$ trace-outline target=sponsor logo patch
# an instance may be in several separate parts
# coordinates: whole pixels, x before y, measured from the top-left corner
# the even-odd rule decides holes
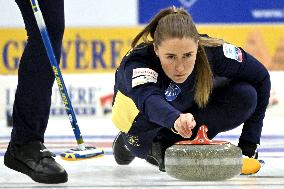
[[[157,83],[157,81],[158,73],[151,69],[147,68],[137,68],[133,70],[132,79],[132,87],[137,87],[135,86],[141,85],[147,83]]]
[[[227,43],[223,44],[223,50],[224,56],[231,59],[236,60],[239,62],[242,62],[243,61],[243,57],[241,49],[231,44],[225,44]]]

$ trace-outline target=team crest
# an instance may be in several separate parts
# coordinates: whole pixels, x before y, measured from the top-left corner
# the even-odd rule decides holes
[[[140,145],[138,136],[127,134],[127,139],[128,143],[136,147],[139,147]]]
[[[165,97],[167,101],[172,101],[176,99],[179,94],[180,94],[181,90],[177,85],[172,82],[171,82],[169,86],[165,91]]]

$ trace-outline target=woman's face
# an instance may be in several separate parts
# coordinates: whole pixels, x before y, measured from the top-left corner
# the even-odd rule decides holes
[[[176,83],[183,83],[188,77],[192,72],[195,64],[196,56],[198,47],[198,43],[194,42],[194,40],[190,38],[170,38],[161,42],[160,46],[155,47],[155,51],[160,60],[163,69],[166,74],[170,79]]]

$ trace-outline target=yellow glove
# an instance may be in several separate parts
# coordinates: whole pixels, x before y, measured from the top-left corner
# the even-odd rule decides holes
[[[251,158],[242,158],[243,165],[242,166],[242,174],[244,175],[248,175],[257,173],[260,169],[261,168],[261,164],[257,159]]]

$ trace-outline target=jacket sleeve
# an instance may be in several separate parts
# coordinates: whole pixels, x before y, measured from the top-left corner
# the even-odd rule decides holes
[[[137,69],[140,69],[140,71],[146,70],[156,72],[153,74],[159,74],[145,64],[138,62],[130,62],[124,69],[124,77],[126,88],[127,94],[134,102],[139,111],[150,121],[162,126],[169,128],[173,127],[174,122],[179,116],[181,112],[177,110],[171,105],[168,103],[164,97],[164,92],[158,85],[159,75],[157,75],[157,78],[147,78],[148,76],[137,74]],[[141,79],[140,81],[139,76]]]
[[[212,48],[214,52],[209,53],[209,59],[211,59],[212,68],[214,73],[220,76],[224,76],[229,78],[236,79],[250,83],[256,90],[257,94],[257,104],[255,112],[252,115],[243,125],[254,129],[254,124],[262,127],[266,109],[269,102],[271,84],[270,80],[270,76],[268,70],[256,59],[241,48],[235,47],[229,44],[224,45],[219,47]],[[225,52],[228,50],[234,50],[237,52]],[[238,56],[232,56],[236,54]]]

